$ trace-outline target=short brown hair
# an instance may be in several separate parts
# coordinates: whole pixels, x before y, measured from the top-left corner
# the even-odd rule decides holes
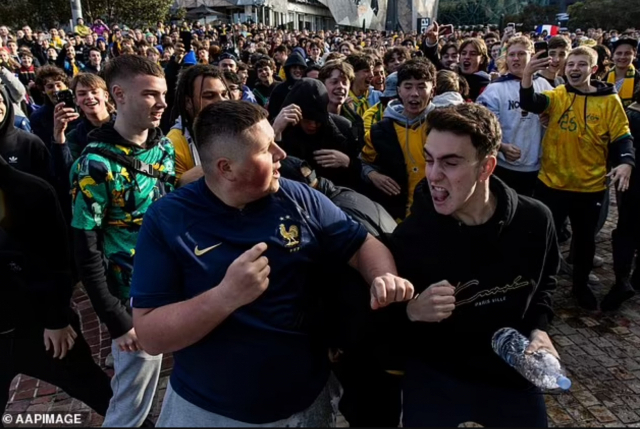
[[[332,52],[326,57],[325,61],[328,62],[334,60],[342,60],[346,59],[346,56],[338,52]]]
[[[469,92],[468,84],[464,78],[454,71],[444,69],[437,72],[436,87],[436,96],[448,92],[459,92],[465,99],[468,95],[468,90]]]
[[[271,69],[275,69],[275,65],[274,61],[270,58],[265,58],[263,57],[255,63],[254,68],[256,72],[263,68],[270,67]]]
[[[383,57],[383,62],[385,66],[391,61],[394,54],[407,60],[411,58],[409,53],[407,49],[403,46],[396,46],[386,51]]]
[[[231,100],[207,105],[198,115],[194,124],[194,139],[205,170],[212,165],[218,155],[228,156],[232,153],[237,153],[244,139],[244,134],[247,130],[268,117],[268,112],[258,105],[244,101]]]
[[[324,83],[330,77],[334,70],[338,70],[351,82],[353,82],[355,78],[354,70],[352,66],[348,63],[342,60],[333,60],[327,62],[321,69],[318,76],[319,80]]]
[[[564,36],[559,35],[561,36],[554,36],[548,40],[548,49],[564,49],[569,50],[571,49],[571,45],[568,39]]]
[[[160,66],[145,57],[134,55],[121,55],[105,63],[103,71],[103,76],[105,81],[110,92],[114,84],[121,79],[132,79],[139,75],[149,75],[165,79],[164,72]]]
[[[345,61],[353,67],[354,73],[362,70],[366,70],[374,66],[374,59],[371,57],[361,53],[355,53],[357,54],[352,54],[347,57]]]
[[[495,155],[498,151],[502,138],[502,134],[500,124],[496,116],[488,109],[484,106],[472,103],[463,103],[458,105],[435,109],[427,115],[427,127],[428,133],[433,130],[450,132],[460,136],[469,136],[473,145],[476,149],[478,159],[482,159],[491,154]]]
[[[51,79],[55,81],[62,81],[65,85],[69,86],[69,81],[68,77],[63,70],[57,67],[53,66],[43,66],[37,69],[35,82],[37,87],[43,92],[47,80]]]

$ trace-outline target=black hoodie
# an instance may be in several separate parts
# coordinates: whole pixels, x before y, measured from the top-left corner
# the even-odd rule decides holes
[[[5,104],[6,112],[3,119],[0,123],[0,154],[8,164],[21,171],[38,176],[48,181],[52,181],[52,172],[50,155],[44,143],[35,135],[16,128],[14,125],[14,108],[5,90],[0,88]]]
[[[73,286],[70,270],[70,259],[66,226],[56,195],[50,184],[35,176],[24,173],[12,167],[0,155],[0,240],[0,333],[19,327],[23,328],[29,326],[52,329],[59,329],[69,325],[68,312]]]
[[[289,92],[297,81],[291,74],[290,71],[291,67],[295,65],[301,66],[306,69],[306,63],[302,56],[297,53],[292,53],[287,59],[284,66],[286,81],[279,85],[272,91],[268,108],[270,121],[273,121],[280,112],[283,106],[283,103]]]
[[[357,190],[360,183],[361,162],[358,157],[359,151],[358,145],[351,130],[351,124],[347,119],[328,112],[328,93],[323,83],[315,79],[301,78],[293,87],[284,101],[283,106],[295,104],[301,108],[303,118],[321,123],[320,129],[314,134],[310,135],[305,133],[300,125],[289,127],[282,133],[282,141],[278,143],[288,154],[307,161],[320,176],[328,179],[340,186],[346,186]],[[326,168],[321,166],[316,162],[314,152],[321,149],[331,149],[339,151],[347,155],[351,162],[347,168]]]
[[[427,181],[423,180],[416,189],[410,216],[396,228],[391,238],[391,247],[400,275],[413,283],[418,294],[431,285],[445,279],[456,288],[456,307],[451,316],[438,323],[409,322],[404,311],[402,317],[408,325],[406,344],[408,348],[409,364],[408,368],[425,365],[461,379],[482,381],[493,385],[526,386],[527,382],[496,355],[491,348],[491,336],[500,328],[513,327],[528,337],[533,329],[545,330],[553,315],[551,302],[560,256],[553,220],[549,209],[537,200],[519,195],[496,177],[491,177],[490,190],[497,197],[497,207],[491,219],[483,225],[468,226],[451,217],[438,214],[434,208]]]

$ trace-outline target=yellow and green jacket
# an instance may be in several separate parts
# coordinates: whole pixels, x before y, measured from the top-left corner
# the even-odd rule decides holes
[[[545,113],[549,115],[549,125],[542,142],[542,152],[541,167],[538,178],[547,186],[553,189],[575,192],[593,193],[606,190],[607,167],[611,150],[613,166],[622,163],[634,165],[633,142],[630,133],[629,124],[621,101],[612,84],[592,80],[591,85],[595,87],[595,92],[584,93],[568,85],[562,85],[552,90],[534,93],[533,88],[521,89],[520,94],[521,109],[538,114]]]
[[[363,118],[365,134],[369,132],[372,126],[382,120],[385,108],[380,102],[370,108],[364,113]]]

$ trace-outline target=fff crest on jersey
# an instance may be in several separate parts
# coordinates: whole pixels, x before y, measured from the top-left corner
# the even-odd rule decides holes
[[[280,223],[277,229],[277,234],[280,238],[285,248],[289,249],[292,252],[296,251],[299,249],[301,242],[301,231],[300,226],[293,222],[290,216],[280,217]]]

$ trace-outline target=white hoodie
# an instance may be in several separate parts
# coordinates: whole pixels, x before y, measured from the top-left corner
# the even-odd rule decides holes
[[[457,92],[452,91],[448,91],[441,94],[437,95],[432,99],[432,103],[436,108],[462,104],[465,102],[461,94]]]
[[[502,142],[515,145],[521,150],[521,158],[514,162],[507,161],[501,152],[498,156],[498,165],[511,170],[523,172],[532,172],[540,170],[541,144],[544,133],[544,128],[540,122],[539,116],[530,112],[523,111],[520,107],[520,79],[512,75],[507,74],[489,85],[477,100],[477,103],[484,105],[498,117],[502,131]],[[554,89],[545,79],[536,77],[533,82],[534,92],[540,92]]]

